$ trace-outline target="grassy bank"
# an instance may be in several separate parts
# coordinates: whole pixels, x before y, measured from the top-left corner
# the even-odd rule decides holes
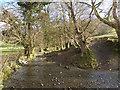
[[[20,69],[20,67],[16,62],[17,58],[18,60],[18,55],[23,52],[19,52],[24,50],[25,49],[21,46],[12,46],[11,44],[4,42],[0,41],[0,58],[1,56],[0,60],[1,59],[0,63],[2,67],[1,66],[0,75],[0,79],[1,77],[0,82],[0,86],[1,84],[0,88],[4,87],[2,86],[6,80],[8,80],[12,74],[14,72],[18,70],[19,67]]]
[[[0,52],[4,53],[8,52],[12,52],[23,51],[24,49],[24,47],[20,46],[21,45],[17,46],[14,46],[11,44],[4,42],[0,41]]]

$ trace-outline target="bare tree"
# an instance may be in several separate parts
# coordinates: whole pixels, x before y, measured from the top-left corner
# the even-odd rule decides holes
[[[81,55],[86,55],[87,53],[87,49],[86,42],[87,36],[86,38],[87,35],[85,33],[88,28],[89,24],[90,26],[91,19],[91,15],[93,11],[92,9],[91,12],[89,14],[89,20],[83,20],[83,22],[79,16],[77,20],[76,18],[77,14],[76,16],[73,6],[73,2],[67,3],[66,1],[65,3],[68,8],[69,9],[72,20],[73,20],[75,33],[77,34],[77,40],[79,41],[76,42],[81,50]],[[80,19],[82,24],[79,24],[78,21],[80,21]],[[84,21],[84,26],[83,24]]]
[[[119,42],[120,44],[120,20],[117,14],[119,14],[117,12],[117,8],[118,4],[117,0],[113,0],[113,4],[112,5],[110,8],[107,13],[107,17],[106,18],[102,18],[97,10],[97,9],[101,4],[102,3],[103,3],[103,0],[101,0],[101,2],[99,2],[99,3],[95,5],[95,1],[92,0],[91,3],[92,3],[92,7],[94,10],[94,12],[97,18],[104,23],[113,28],[116,30],[116,33],[118,37]],[[111,18],[115,20],[110,20],[111,14],[112,13],[113,18]]]

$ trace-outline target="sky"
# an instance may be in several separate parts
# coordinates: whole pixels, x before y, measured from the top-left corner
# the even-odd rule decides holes
[[[39,1],[37,2],[43,1],[47,1],[60,2],[69,2],[70,0],[19,0],[20,1],[28,1],[26,2],[30,1],[34,2],[32,1]],[[12,2],[13,1],[14,2],[18,0],[15,0],[0,0],[0,5],[6,4],[4,3],[6,2]],[[110,3],[114,0],[104,0],[106,3],[104,5],[106,8],[109,4]],[[79,1],[77,2],[82,1],[87,2],[91,2],[91,0],[72,0],[73,1]],[[100,0],[95,0],[98,1],[102,1]]]
[[[101,7],[98,8],[105,10],[102,12],[108,11],[110,6],[112,5],[112,1],[114,0],[104,0],[104,2],[101,6]],[[8,7],[11,8],[12,6],[9,5],[9,7],[8,5],[6,2],[13,2],[18,1],[16,0],[0,0],[0,10],[2,6],[3,7],[5,8],[5,5],[8,9]],[[91,0],[71,0],[74,1],[78,1],[87,2],[88,4],[88,1],[91,5]],[[65,1],[71,1],[69,0],[53,0],[57,2],[60,1],[58,2]],[[50,0],[30,0],[33,1],[52,1]],[[103,18],[105,14],[103,13],[100,14]],[[14,6],[18,7],[17,4],[18,3],[14,3]],[[19,0],[22,1],[31,1],[29,0]],[[102,0],[96,0],[98,2]],[[1,9],[0,11],[1,13]]]
[[[13,6],[9,5],[8,7],[8,3],[5,2],[13,2],[18,1],[16,0],[0,0],[0,13],[1,11],[1,7],[5,7],[3,8],[7,7],[5,8],[11,8]],[[104,11],[104,12],[109,10],[108,6],[109,8],[112,3],[112,0],[103,0],[105,1],[101,6],[100,8],[105,10]],[[91,3],[91,0],[71,0],[73,1],[83,1],[89,3],[87,2]],[[63,1],[67,1],[65,0],[53,0],[57,2],[60,1],[58,2]],[[105,13],[103,13],[99,14],[103,17],[104,17]],[[17,2],[13,4],[15,5],[14,6],[18,7],[17,4]],[[44,1],[42,0],[30,0],[33,1]],[[29,0],[21,0],[24,1],[31,1]],[[98,2],[102,0],[96,0]],[[48,0],[43,0],[46,1]],[[70,1],[70,0],[66,0],[69,1]],[[49,0],[49,1],[50,1],[51,0]],[[53,5],[53,7],[54,7],[54,6]]]
[[[0,32],[4,30],[7,30],[10,26],[11,25],[4,23],[6,22],[0,22]]]
[[[5,2],[14,2],[18,0],[0,0],[0,12],[1,12],[1,7],[4,7],[4,8],[6,7],[6,8],[11,8],[12,6],[11,5],[8,6],[8,3]],[[108,7],[110,7],[111,4],[112,4],[112,0],[104,0],[105,2],[103,3],[103,5],[101,5],[101,7],[99,8],[104,9],[104,11],[106,11],[110,9]],[[91,3],[91,0],[72,0],[72,1],[83,1],[88,3],[88,2]],[[59,1],[60,2],[60,1],[70,1],[70,0],[53,0],[57,2]],[[105,14],[103,13],[100,14],[103,18]],[[31,0],[31,1],[43,1],[43,0]],[[14,3],[14,6],[19,7],[17,6],[17,3]],[[30,0],[22,0],[22,1],[30,1]],[[102,0],[96,0],[98,2]],[[47,0],[44,0],[44,1],[47,1]],[[48,0],[49,2],[50,0]],[[21,1],[21,0],[20,0]],[[54,7],[54,6],[53,6]]]
[[[103,6],[102,7],[103,9],[107,9],[111,4],[113,0],[104,0]],[[0,6],[2,6],[6,4],[6,2],[14,2],[18,0],[0,0]],[[53,1],[51,0],[19,0],[22,1]],[[89,2],[90,4],[91,0],[71,0],[74,1],[80,1]],[[60,1],[58,2],[67,1],[71,1],[69,0],[52,0],[57,2]],[[95,0],[99,2],[100,1],[102,0]]]
[[[101,5],[101,7],[99,8],[104,9],[104,11],[108,11],[109,9],[108,7],[110,7],[110,5],[112,5],[112,0],[105,0],[105,2]],[[5,7],[5,6],[8,6],[8,4],[6,4],[6,2],[14,2],[18,0],[0,0],[0,7]],[[90,2],[91,0],[80,0],[81,1],[92,3]],[[104,17],[105,13],[102,13],[100,14],[101,15],[101,17]],[[0,28],[1,26],[4,26],[4,23],[2,23],[0,22]],[[59,1],[59,2],[62,1],[62,0],[55,0],[57,2]],[[52,11],[53,14],[56,15],[57,15],[56,12],[53,13]],[[31,1],[38,1],[38,0],[31,0]],[[17,3],[14,4],[15,6],[17,6]],[[97,0],[98,2],[102,0]],[[9,9],[10,7],[13,7],[9,5]],[[26,1],[30,1],[30,0],[26,0]],[[68,2],[69,0],[67,0]],[[25,1],[25,0],[22,1]],[[63,0],[66,1],[66,0]],[[79,1],[79,0],[76,1]],[[53,7],[55,7],[53,6]],[[56,11],[55,9],[54,9]],[[1,12],[1,10],[0,11]],[[39,0],[40,1],[40,0]],[[41,1],[42,1],[42,0]],[[46,1],[46,0],[45,0]],[[73,1],[73,0],[72,0]],[[0,8],[1,9],[1,8]],[[55,14],[54,13],[55,13]],[[67,18],[67,17],[66,17]]]
[[[4,5],[6,2],[16,1],[14,0],[0,0],[0,6]]]

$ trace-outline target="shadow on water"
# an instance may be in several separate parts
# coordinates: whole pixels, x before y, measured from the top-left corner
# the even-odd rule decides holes
[[[77,68],[73,68],[69,70],[68,70],[61,66],[59,66],[54,62],[48,62],[43,60],[44,56],[38,56],[35,61],[33,61],[27,65],[23,67],[18,71],[13,74],[11,79],[9,80],[5,83],[5,87],[11,88],[9,87],[22,88],[57,88],[66,88],[71,87],[75,88],[84,87],[96,88],[99,87],[104,88],[109,87],[116,88],[118,87],[120,83],[118,77],[118,71],[113,72],[107,71],[103,71],[89,70],[85,70]]]

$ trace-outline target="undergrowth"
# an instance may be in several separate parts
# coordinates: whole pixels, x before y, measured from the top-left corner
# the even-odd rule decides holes
[[[11,74],[16,71],[19,70],[17,69],[21,67],[13,60],[10,60],[8,56],[5,61],[3,66],[2,67],[1,71],[0,72],[1,76],[0,85],[2,86],[6,80],[10,79]]]

